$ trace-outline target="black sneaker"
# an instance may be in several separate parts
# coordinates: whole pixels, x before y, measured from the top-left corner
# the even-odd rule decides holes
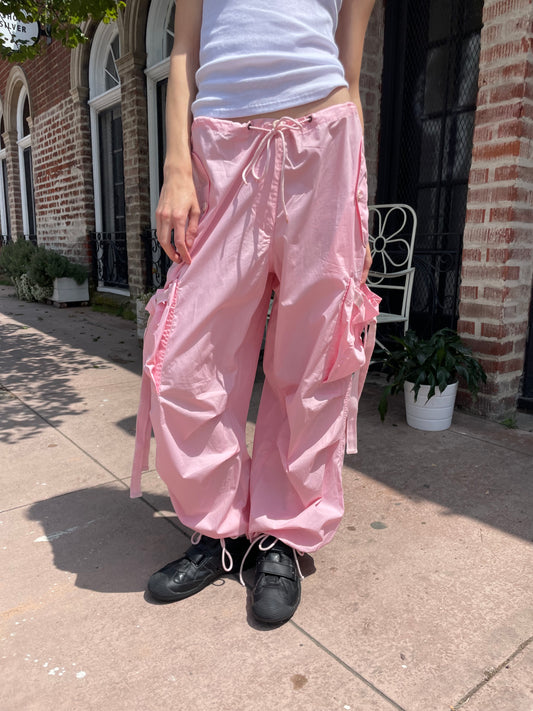
[[[301,575],[295,558],[296,552],[289,546],[275,538],[265,536],[259,547],[256,564],[255,583],[252,592],[252,612],[258,621],[268,624],[280,624],[290,619],[296,610],[300,601],[301,593]],[[272,541],[269,545],[268,538]]]
[[[236,539],[225,539],[226,549],[230,556],[223,556],[221,541],[203,535],[200,540],[189,548],[183,557],[166,565],[150,577],[148,583],[148,590],[154,599],[165,602],[171,602],[184,599],[197,593],[216,580],[227,574],[239,569],[242,559],[249,545],[248,539],[243,536]]]

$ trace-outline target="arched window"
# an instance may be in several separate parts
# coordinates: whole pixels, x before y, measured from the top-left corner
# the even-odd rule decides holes
[[[150,7],[147,24],[146,39],[147,67],[146,71],[147,85],[149,144],[151,209],[152,219],[155,220],[155,210],[163,179],[163,166],[166,147],[165,115],[167,88],[169,69],[169,59],[173,44],[174,38],[175,4],[174,0],[153,0]]]
[[[116,23],[102,24],[98,27],[93,40],[89,64],[89,103],[91,115],[91,130],[95,208],[95,219],[97,240],[99,287],[108,290],[128,288],[123,152],[123,143],[120,78],[116,65],[120,55],[120,40]]]
[[[9,211],[8,190],[7,159],[6,146],[4,141],[5,125],[3,112],[0,106],[0,224],[1,234],[0,241],[4,244],[10,237],[10,218]]]
[[[22,204],[23,232],[27,239],[36,239],[36,230],[34,196],[33,170],[30,125],[29,126],[30,112],[29,99],[26,88],[24,86],[20,92],[17,105],[17,141],[19,157],[20,180]]]

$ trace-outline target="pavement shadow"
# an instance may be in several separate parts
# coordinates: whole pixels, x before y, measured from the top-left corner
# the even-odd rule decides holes
[[[37,502],[29,508],[27,515],[30,520],[39,522],[44,533],[36,539],[36,544],[52,547],[55,568],[76,574],[76,587],[107,593],[142,592],[145,588],[148,577],[170,560],[180,557],[190,544],[189,538],[176,526],[177,518],[158,515],[156,510],[170,511],[170,502],[166,496],[150,495],[150,503],[142,499],[131,500],[127,489],[119,489],[114,485],[104,485],[79,490]]]
[[[24,302],[17,299],[12,288],[0,285],[0,312],[15,321],[18,329],[32,328],[39,331],[39,336],[49,337],[60,343],[68,352],[83,353],[87,359],[95,359],[95,363],[101,366],[113,363],[131,372],[140,374],[141,368],[142,351],[137,335],[136,324],[116,315],[94,311],[89,307],[80,307],[56,308],[49,304]]]
[[[0,371],[3,383],[8,384],[12,381],[36,385],[32,387],[33,407],[43,419],[35,418],[18,419],[16,423],[16,436],[14,424],[8,421],[10,416],[3,418],[3,427],[0,431],[0,441],[11,442],[15,436],[17,439],[30,437],[48,425],[45,420],[56,427],[62,422],[65,412],[74,413],[80,415],[87,411],[83,403],[83,399],[71,386],[71,375],[83,369],[92,369],[95,365],[92,359],[67,346],[59,345],[52,351],[43,348],[42,338],[36,333],[24,330],[24,326],[9,324],[1,326]],[[7,388],[2,385],[3,399],[7,399]],[[105,367],[104,363],[97,367]]]
[[[528,541],[533,541],[533,483],[530,446],[528,439],[512,450],[512,440],[502,426],[479,419],[479,423],[482,433],[475,432],[476,418],[469,418],[469,431],[462,432],[452,429],[441,432],[421,432],[406,425],[401,398],[393,399],[385,423],[381,423],[377,410],[381,389],[373,384],[367,384],[361,398],[359,422],[359,454],[345,457],[345,465],[399,492],[414,501],[432,501],[442,507],[441,516],[459,515],[474,519]],[[515,433],[515,441],[519,443],[520,433]]]
[[[56,309],[44,304],[26,303],[10,297],[9,287],[0,287],[0,310],[11,320],[0,324],[0,399],[3,406],[8,400],[7,390],[31,388],[31,406],[41,417],[16,420],[17,434],[5,422],[0,434],[0,442],[11,442],[23,438],[31,438],[49,424],[55,427],[60,426],[67,416],[82,415],[87,412],[84,399],[72,384],[77,375],[86,375],[120,367],[139,374],[141,367],[141,353],[134,324],[114,316],[92,312],[87,308]],[[130,432],[132,428],[129,421],[125,428]]]

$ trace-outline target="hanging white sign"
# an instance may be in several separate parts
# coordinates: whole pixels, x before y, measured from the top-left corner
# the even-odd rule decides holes
[[[40,33],[39,25],[37,22],[27,23],[17,18],[14,13],[10,15],[0,15],[0,42],[6,47],[15,50],[15,51],[26,45],[35,43],[39,39]]]

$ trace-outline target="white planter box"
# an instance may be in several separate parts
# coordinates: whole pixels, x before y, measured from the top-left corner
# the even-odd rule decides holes
[[[137,330],[137,335],[140,340],[144,339],[144,335],[146,328],[149,316],[149,314],[146,310],[146,303],[141,300],[137,300],[136,303]]]
[[[441,431],[447,429],[451,426],[455,401],[458,388],[457,382],[447,386],[442,393],[437,388],[434,396],[427,400],[430,386],[421,384],[416,403],[414,399],[413,383],[405,382],[404,387],[406,417],[408,425],[416,429],[428,431]]]
[[[68,278],[60,278],[54,280],[54,289],[51,300],[58,303],[81,302],[87,302],[89,299],[88,282],[87,280],[81,285],[77,283],[74,279]]]

